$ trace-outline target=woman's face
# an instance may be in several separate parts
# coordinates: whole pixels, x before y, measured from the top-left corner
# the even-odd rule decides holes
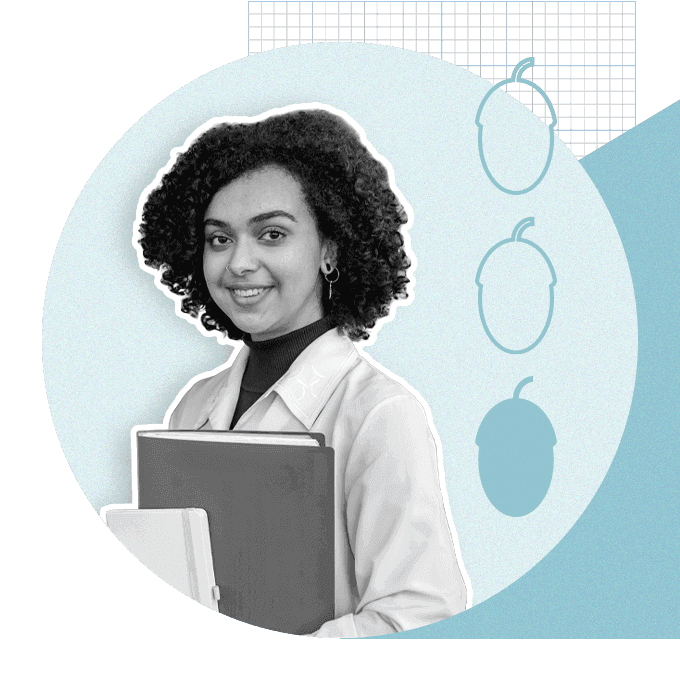
[[[274,338],[298,329],[322,318],[321,286],[320,267],[328,252],[328,245],[321,237],[314,217],[304,197],[299,182],[280,166],[268,166],[237,178],[214,195],[206,211],[204,220],[205,242],[203,261],[204,276],[212,299],[237,327],[258,341]]]

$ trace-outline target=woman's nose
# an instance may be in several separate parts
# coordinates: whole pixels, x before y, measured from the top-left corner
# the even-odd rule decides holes
[[[231,256],[227,265],[227,269],[235,275],[240,276],[257,269],[259,265],[255,253],[253,244],[250,243],[248,239],[238,239],[231,251]]]

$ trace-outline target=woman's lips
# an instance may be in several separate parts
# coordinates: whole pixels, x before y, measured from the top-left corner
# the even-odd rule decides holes
[[[236,288],[232,287],[227,287],[233,300],[238,304],[245,305],[253,304],[261,300],[272,287],[240,287]]]

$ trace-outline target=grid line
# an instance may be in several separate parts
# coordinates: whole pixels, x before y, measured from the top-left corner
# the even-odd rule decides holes
[[[636,117],[636,39],[635,2],[627,0],[620,2],[536,2],[528,0],[463,2],[459,1],[369,2],[287,2],[276,0],[270,2],[249,2],[248,54],[285,46],[317,42],[358,42],[389,45],[414,50],[463,67],[495,84],[509,77],[515,64],[528,56],[534,55],[535,65],[526,76],[548,94],[557,114],[556,132],[579,159],[634,126]],[[507,91],[545,120],[550,121],[549,110],[536,89],[518,83],[504,86]]]

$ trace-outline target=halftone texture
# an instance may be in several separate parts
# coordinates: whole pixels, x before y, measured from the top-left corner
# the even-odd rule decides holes
[[[635,126],[635,78],[636,50],[635,2],[531,2],[526,0],[518,2],[284,2],[249,2],[248,50],[251,54],[291,45],[324,42],[360,42],[387,45],[424,53],[463,67],[495,84],[507,78],[521,59],[534,55],[536,65],[529,77],[548,93],[557,111],[558,121],[556,132],[579,159]],[[505,88],[540,117],[546,116],[544,104],[532,89],[516,86]]]

